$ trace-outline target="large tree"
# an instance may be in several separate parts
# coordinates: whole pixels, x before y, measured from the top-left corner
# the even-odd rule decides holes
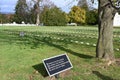
[[[34,9],[36,16],[36,25],[39,25],[40,23],[40,1],[42,0],[32,0],[35,4],[34,5]]]
[[[98,25],[98,29],[99,33],[98,36],[98,40],[96,50],[96,57],[104,59],[110,61],[114,61],[115,59],[113,47],[113,20],[116,13],[119,9],[119,3],[120,1],[118,0],[98,0],[98,10],[99,18],[98,18],[99,20]]]
[[[29,19],[28,14],[29,11],[28,8],[26,1],[27,0],[18,0],[18,1],[15,8],[15,14],[14,19],[17,23],[21,23],[23,20],[26,24],[27,23]]]
[[[35,3],[34,4],[32,11],[33,14],[35,19],[36,19],[36,25],[40,25],[39,24],[43,22],[39,20],[41,20],[41,15],[45,8],[50,8],[55,7],[54,3],[52,1],[48,0],[31,0]]]
[[[46,8],[43,13],[42,16],[42,22],[43,22],[45,26],[65,26],[67,23],[66,15],[63,11],[56,7],[52,7],[54,8]]]
[[[70,19],[70,22],[73,22],[79,24],[84,24],[86,19],[86,11],[83,9],[77,6],[73,6],[71,9],[71,10],[68,15]]]
[[[120,11],[120,0],[97,0],[98,2],[98,16],[99,14],[98,19],[98,38],[96,50],[96,57],[98,58],[105,59],[105,60],[114,62],[115,59],[113,47],[113,20],[116,13],[116,12]],[[92,2],[93,4],[95,0],[91,0]]]

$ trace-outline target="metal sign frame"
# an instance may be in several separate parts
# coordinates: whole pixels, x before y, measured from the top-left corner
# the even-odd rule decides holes
[[[63,54],[51,57],[44,59],[43,62],[44,65],[46,70],[47,70],[47,72],[50,77],[58,74],[65,71],[70,69],[74,67],[73,66],[69,58],[66,53],[64,54]],[[62,56],[66,56],[66,58],[67,58],[69,63],[71,67],[64,69],[51,75],[48,69],[46,64],[45,63],[46,60],[49,60],[54,58],[61,57]]]

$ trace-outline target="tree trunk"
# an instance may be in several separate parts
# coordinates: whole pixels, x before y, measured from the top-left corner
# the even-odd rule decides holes
[[[37,16],[36,21],[36,22],[37,27],[40,23],[40,4],[39,6],[40,0],[37,0],[36,7]]]
[[[114,9],[110,4],[108,0],[99,0],[99,9],[98,7],[99,11],[98,9],[99,13],[98,11],[99,15],[99,19],[98,30],[99,30],[98,39],[96,50],[96,57],[101,58],[106,60],[110,60],[110,61],[115,59],[114,55],[113,44],[113,21],[115,14],[116,13]]]
[[[40,23],[40,16],[38,12],[37,14],[36,23],[37,27]]]

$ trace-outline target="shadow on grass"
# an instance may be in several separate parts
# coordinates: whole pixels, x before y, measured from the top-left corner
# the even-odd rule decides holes
[[[0,42],[5,42],[9,44],[15,43],[15,44],[28,46],[32,49],[38,48],[40,44],[41,45],[44,45],[44,43],[40,43],[42,42],[38,39],[42,39],[36,36],[38,34],[40,35],[41,33],[37,33],[33,32],[35,33],[31,32],[26,32],[28,31],[24,32],[24,36],[20,36],[20,32],[22,31],[9,30],[5,30],[5,31],[0,32],[0,38],[1,39]],[[1,35],[5,35],[3,36],[1,36]]]
[[[27,34],[23,36],[25,37],[23,37],[19,36],[19,32],[21,31],[15,31],[15,33],[13,34],[7,35],[8,32],[13,32],[9,30],[8,31],[4,31],[3,33],[5,34],[3,38],[6,39],[3,41],[8,40],[5,42],[12,43],[21,44],[19,45],[24,44],[26,46],[30,46],[32,50],[33,49],[38,48],[41,44],[42,46],[45,45],[51,46],[57,48],[61,50],[69,53],[73,55],[77,56],[81,58],[89,59],[93,58],[93,56],[85,54],[75,52],[70,49],[65,48],[65,45],[70,44],[71,44],[69,37],[68,39],[67,37],[64,41],[60,40],[62,41],[58,40],[55,40],[49,37],[40,37],[36,35],[44,35],[44,34],[32,32],[33,33],[29,32],[24,32]],[[54,41],[58,43],[62,43],[63,45],[63,46],[53,43]],[[6,34],[4,33],[6,32]]]
[[[73,55],[77,56],[81,58],[90,59],[94,57],[92,56],[83,54],[75,52],[69,49],[67,49],[59,45],[55,44],[54,44],[51,42],[49,42],[45,40],[42,41],[44,42],[48,45],[59,49],[63,51],[68,52]]]
[[[116,80],[118,79],[114,79],[108,76],[106,76],[97,71],[92,71],[92,73],[96,75],[100,78],[102,79],[100,80]]]
[[[44,77],[47,77],[48,75],[48,74],[45,68],[43,63],[38,64],[31,66],[37,71]]]

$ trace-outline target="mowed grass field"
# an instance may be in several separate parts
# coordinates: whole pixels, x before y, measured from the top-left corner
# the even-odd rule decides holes
[[[73,65],[72,69],[60,74],[60,76],[59,80],[120,80],[120,65],[119,63],[109,66],[108,66],[102,61],[95,58],[95,52],[97,39],[98,33],[97,27],[84,26],[80,26],[76,27],[75,26],[69,27],[16,27],[12,26],[10,27],[0,26],[0,80],[55,80],[54,77],[49,77],[46,71],[42,62],[43,59],[62,54],[66,53],[69,57]],[[120,58],[120,28],[114,28],[114,49],[116,58]]]

